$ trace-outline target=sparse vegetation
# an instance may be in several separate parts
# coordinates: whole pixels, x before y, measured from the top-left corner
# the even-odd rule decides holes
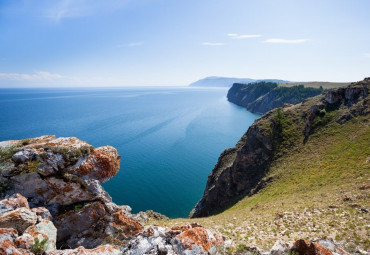
[[[13,145],[8,147],[2,148],[0,148],[0,162],[8,160],[17,152],[20,150],[20,147],[16,146],[17,145]]]
[[[31,160],[24,163],[25,164],[20,164],[18,167],[18,171],[22,174],[37,172],[39,167],[41,166],[41,163],[37,160]]]
[[[61,147],[47,147],[47,149],[52,151],[54,153],[58,153],[62,154],[65,160],[73,163],[77,161],[80,157],[90,154],[94,149],[94,147],[89,145],[85,145],[78,148],[66,148],[59,146]]]
[[[45,250],[46,250],[47,246],[48,239],[46,238],[41,241],[37,238],[35,238],[34,241],[34,243],[31,248],[31,252],[32,252],[36,255],[40,255],[44,254]]]

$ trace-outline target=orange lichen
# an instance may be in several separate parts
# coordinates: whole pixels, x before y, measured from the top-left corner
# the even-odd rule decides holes
[[[181,244],[185,249],[189,249],[189,250],[193,249],[194,245],[202,247],[203,250],[207,252],[213,247],[216,246],[222,246],[223,244],[223,240],[221,236],[215,233],[211,233],[212,236],[210,236],[210,232],[205,229],[206,228],[200,227],[196,227],[189,229],[176,236],[176,238],[180,240]]]
[[[121,211],[117,211],[114,215],[113,227],[120,232],[121,235],[125,237],[129,237],[133,236],[142,232],[144,228],[143,227],[139,222],[130,218]]]

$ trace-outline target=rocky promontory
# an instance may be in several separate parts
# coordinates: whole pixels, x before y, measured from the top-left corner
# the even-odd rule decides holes
[[[228,101],[238,105],[244,107],[249,111],[254,113],[263,114],[277,107],[281,107],[285,104],[296,104],[302,102],[304,99],[318,95],[323,92],[323,88],[316,88],[304,87],[304,85],[297,85],[290,87],[283,87],[274,82],[269,82],[263,81],[248,84],[242,83],[234,83],[232,87],[229,90],[227,95]]]
[[[305,144],[313,134],[318,133],[320,129],[332,123],[343,125],[348,121],[358,116],[368,116],[370,109],[369,97],[370,77],[362,81],[350,84],[349,86],[333,90],[312,98],[307,99],[296,105],[291,105],[270,111],[257,120],[248,130],[239,141],[234,148],[225,150],[220,156],[217,163],[209,176],[203,196],[191,213],[191,217],[204,217],[217,213],[234,204],[243,197],[255,194],[273,180],[272,176],[267,177],[271,164],[285,154],[292,154],[298,146]],[[272,85],[267,87],[273,90]],[[233,85],[235,89],[239,85]],[[253,87],[248,87],[249,91]]]

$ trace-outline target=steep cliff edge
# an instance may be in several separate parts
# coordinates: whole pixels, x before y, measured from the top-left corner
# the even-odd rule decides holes
[[[273,165],[284,155],[290,155],[305,149],[306,144],[310,143],[311,136],[325,131],[334,136],[337,128],[346,126],[348,121],[358,119],[362,116],[367,124],[370,110],[369,96],[370,78],[326,93],[306,100],[299,104],[273,110],[264,115],[251,126],[235,147],[222,153],[215,167],[209,176],[204,194],[191,213],[191,217],[204,217],[221,211],[233,204],[246,195],[253,195],[274,180],[274,176],[267,175]],[[317,142],[316,138],[311,142]]]
[[[229,89],[227,96],[228,100],[233,103],[246,108],[248,111],[256,113],[263,114],[277,107],[281,107],[285,104],[296,104],[302,102],[304,99],[318,95],[323,92],[323,88],[316,88],[304,87],[303,85],[299,85],[288,87],[282,87],[277,85],[279,84],[272,82],[263,82],[252,83],[248,84],[236,83]]]

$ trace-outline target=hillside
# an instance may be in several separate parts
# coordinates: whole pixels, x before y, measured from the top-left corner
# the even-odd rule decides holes
[[[201,224],[212,227],[233,239],[234,250],[243,250],[247,246],[255,246],[269,249],[277,239],[287,241],[297,238],[308,237],[312,239],[328,236],[343,244],[347,250],[353,253],[359,248],[367,250],[370,248],[369,233],[370,187],[369,183],[370,175],[370,135],[369,120],[370,104],[369,100],[370,78],[363,81],[306,100],[299,104],[284,108],[278,108],[264,115],[253,124],[235,147],[224,151],[209,177],[204,194],[192,213],[192,217],[208,217],[195,219]],[[179,224],[187,220],[175,219],[166,223],[172,225]]]
[[[316,82],[295,82],[283,83],[279,84],[280,86],[289,87],[299,85],[304,85],[304,87],[318,88],[322,87],[325,89],[331,89],[347,86],[351,83],[347,82],[322,82],[318,81]]]
[[[261,81],[263,80],[259,80],[248,78],[239,78],[219,77],[213,76],[211,77],[207,77],[205,78],[192,83],[188,86],[195,87],[226,87],[230,88],[234,83],[249,83]],[[273,79],[266,79],[262,81],[266,81],[280,83],[288,83],[288,81]]]
[[[261,81],[263,82],[249,83],[251,84],[234,83],[232,87],[229,90],[227,96],[228,101],[238,105],[244,107],[249,111],[255,113],[263,114],[277,107],[281,107],[285,104],[296,104],[302,102],[304,99],[318,95],[324,91],[322,87],[318,88],[305,87],[302,85],[287,87],[278,86],[278,84],[273,82],[269,82]]]

